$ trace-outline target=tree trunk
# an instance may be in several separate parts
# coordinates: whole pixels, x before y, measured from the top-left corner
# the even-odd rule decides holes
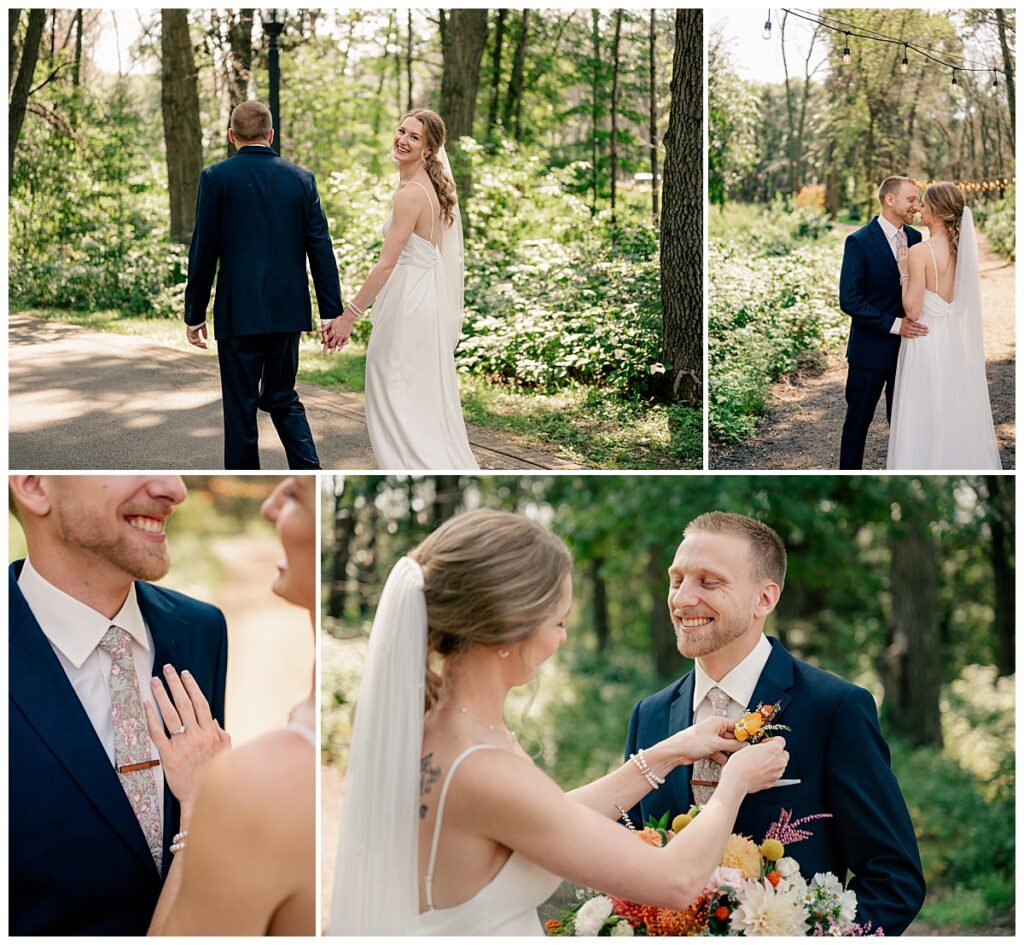
[[[604,558],[599,555],[594,557],[590,564],[589,569],[593,592],[592,602],[594,627],[598,652],[603,653],[607,652],[610,639],[610,626],[608,614],[607,585],[603,574]]]
[[[941,747],[942,739],[940,720],[941,654],[938,617],[936,548],[927,520],[920,511],[905,502],[900,530],[891,540],[890,580],[892,608],[883,676],[887,701],[893,697],[887,717],[893,730],[903,734],[915,745]]]
[[[186,9],[161,9],[161,53],[162,57],[161,96],[168,176],[168,188],[170,207],[170,239],[175,242],[188,243],[192,232],[199,178],[203,165],[202,142],[197,77]]]
[[[666,554],[664,548],[656,543],[649,549],[645,571],[649,608],[649,623],[651,634],[651,650],[654,670],[658,679],[667,679],[680,674],[680,665],[681,657],[677,648],[675,634],[668,612],[666,600],[667,590],[665,567]]]
[[[77,89],[81,84],[82,39],[83,37],[83,9],[77,9],[74,17],[75,27],[75,42],[74,63],[72,77],[73,87]]]
[[[679,9],[676,13],[676,29],[669,122],[665,140],[666,150],[660,270],[663,319],[662,352],[671,399],[688,406],[698,406],[702,403],[703,380],[702,334],[703,308],[702,263],[703,169],[700,157],[703,147],[702,11],[698,9]]]
[[[252,53],[253,9],[241,9],[237,15],[231,15],[228,28],[229,54],[226,64],[226,74],[229,102],[229,116],[236,106],[248,98],[248,86],[251,73]],[[229,138],[226,143],[226,151],[228,158],[235,153],[236,149]]]
[[[330,579],[328,588],[327,613],[334,618],[343,618],[347,599],[347,568],[352,542],[355,535],[356,523],[355,507],[345,494],[350,490],[343,489],[335,498],[334,526],[330,565]]]
[[[618,169],[618,104],[620,61],[620,48],[622,17],[622,9],[617,9],[615,13],[615,25],[612,56],[613,62],[611,101],[610,158],[610,193],[611,223],[614,228],[615,222],[617,173]]]
[[[406,55],[407,101],[407,112],[412,112],[414,107],[412,66],[413,60],[413,44],[414,40],[412,14],[411,7],[407,12],[407,32]]]
[[[26,112],[32,81],[39,52],[46,16],[45,10],[32,8],[29,12],[29,18],[19,66],[9,104],[9,176],[13,169],[16,150]]]
[[[395,39],[394,56],[396,107],[396,120],[400,119],[403,108],[402,87],[402,74],[403,68],[401,50],[401,31],[400,20],[398,15],[400,11],[395,10]]]
[[[510,77],[503,115],[503,122],[505,126],[506,132],[511,129],[517,142],[521,140],[521,127],[522,99],[524,80],[525,54],[529,27],[529,9],[523,9],[522,14],[521,26],[514,55],[513,66]]]
[[[16,37],[18,24],[20,20],[21,9],[9,9],[9,30],[8,34],[9,46],[9,89],[13,82],[15,69],[17,64],[17,56]]]
[[[500,94],[501,64],[503,49],[506,16],[508,11],[504,9],[498,9],[496,19],[496,28],[494,45],[492,55],[492,70],[486,134],[487,139],[491,139],[494,127],[497,123]]]
[[[452,9],[446,13],[441,10],[443,68],[440,99],[440,112],[447,127],[447,149],[458,189],[464,233],[469,231],[468,199],[473,191],[470,165],[459,145],[459,137],[473,135],[476,100],[480,76],[480,67],[488,30],[487,9]]]
[[[986,477],[989,496],[989,513],[988,518],[991,530],[990,553],[992,562],[995,597],[994,625],[996,641],[996,659],[999,676],[1009,676],[1015,673],[1015,580],[1013,558],[1015,544],[1013,480],[993,475]]]
[[[795,195],[797,186],[796,163],[795,155],[796,149],[795,109],[793,102],[791,85],[786,55],[785,32],[788,15],[788,11],[784,11],[780,24],[779,46],[782,60],[784,75],[784,84],[787,120],[787,145],[786,150],[789,166],[789,196]]]
[[[1015,93],[1014,64],[1013,55],[1008,41],[1005,14],[1005,9],[995,9],[995,14],[1004,66],[1004,79],[1006,83],[1008,104],[1010,113],[1009,132],[1011,149],[1015,149]]]
[[[600,53],[600,10],[592,9],[592,69],[591,106],[592,132],[591,153],[592,213],[596,213],[597,209],[598,185],[598,127],[601,62]]]
[[[655,230],[659,228],[659,204],[658,159],[657,101],[656,62],[656,12],[653,8],[650,12],[649,41],[649,116],[650,120],[649,141],[650,166],[652,194],[652,223]]]

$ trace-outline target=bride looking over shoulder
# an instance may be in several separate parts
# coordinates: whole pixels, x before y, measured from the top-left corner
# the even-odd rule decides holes
[[[529,681],[566,640],[565,622],[572,602],[571,558],[562,541],[524,516],[482,509],[450,519],[396,564],[386,583],[374,621],[357,709],[344,794],[330,934],[543,935],[536,911],[564,879],[628,899],[681,909],[695,901],[719,861],[743,797],[773,785],[789,760],[781,737],[744,747],[731,737],[732,721],[715,717],[671,736],[645,751],[645,766],[627,762],[603,778],[566,793],[533,763],[503,722],[508,691]],[[682,838],[661,849],[637,841],[617,820],[676,766],[709,756],[724,762],[718,789]]]

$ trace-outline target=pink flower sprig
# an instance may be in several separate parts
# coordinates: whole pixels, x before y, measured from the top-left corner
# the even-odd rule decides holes
[[[834,815],[823,813],[807,816],[791,822],[792,811],[782,809],[778,820],[771,825],[765,835],[765,840],[774,839],[786,845],[791,844],[809,838],[814,834],[810,831],[797,829],[800,825],[813,820],[830,818]]]

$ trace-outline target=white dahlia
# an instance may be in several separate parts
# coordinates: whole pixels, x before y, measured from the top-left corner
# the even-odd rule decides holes
[[[624,919],[621,919],[611,927],[610,936],[626,937],[630,937],[634,936],[634,930],[632,925]]]
[[[799,864],[796,859],[789,857],[783,857],[775,863],[775,868],[783,879],[788,879],[795,875],[799,874],[800,870]]]
[[[577,936],[596,936],[612,913],[613,907],[611,899],[606,896],[597,896],[582,905],[573,918],[573,926]]]
[[[796,890],[773,887],[770,883],[759,881],[749,883],[739,900],[739,904],[731,918],[731,933],[749,936],[804,936],[808,928],[807,914],[802,899]]]

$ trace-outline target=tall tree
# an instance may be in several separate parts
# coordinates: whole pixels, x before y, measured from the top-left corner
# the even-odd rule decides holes
[[[168,190],[170,206],[170,236],[173,241],[187,243],[191,237],[199,178],[203,165],[202,138],[197,77],[186,9],[161,9],[161,16],[161,97],[168,177]]]
[[[521,123],[525,60],[529,25],[530,10],[527,8],[522,11],[522,16],[506,98],[503,117],[506,132],[511,129],[517,142],[521,140],[522,132]]]
[[[506,16],[508,11],[503,8],[497,11],[495,25],[495,36],[492,54],[492,64],[487,123],[486,128],[486,137],[490,139],[497,121],[500,96],[501,64],[502,58]]]
[[[1003,61],[1008,103],[1010,114],[1009,132],[1011,148],[1015,148],[1015,100],[1014,59],[1008,38],[1006,14],[1005,9],[995,9],[995,15]]]
[[[16,150],[27,108],[35,68],[39,53],[46,16],[46,10],[33,8],[29,12],[29,18],[16,79],[11,94],[9,104],[9,174],[13,169]],[[16,25],[17,19],[13,10],[9,17],[9,25]],[[13,32],[10,41],[13,45]]]
[[[599,103],[601,76],[600,10],[593,8],[591,12],[592,18],[591,41],[592,46],[591,79],[591,153],[592,214],[597,212],[598,186],[598,137]]]
[[[703,378],[702,324],[703,320],[703,179],[701,155],[703,149],[702,78],[703,44],[702,10],[697,9],[679,9],[676,13],[670,114],[665,140],[666,149],[660,259],[663,330],[662,335],[662,357],[666,367],[671,399],[695,407],[702,402]]]
[[[8,45],[9,51],[9,86],[13,81],[14,73],[17,63],[17,54],[16,37],[17,29],[20,19],[21,9],[10,8],[8,13],[9,17]]]
[[[659,203],[658,154],[656,42],[656,11],[651,8],[649,16],[649,52],[648,73],[649,95],[649,150],[652,203],[652,225],[656,231],[659,226]]]
[[[461,209],[464,230],[468,229],[469,221],[466,199],[472,193],[472,181],[470,167],[458,144],[460,136],[473,136],[476,99],[479,85],[481,59],[487,36],[488,25],[486,9],[453,9],[449,11],[440,11],[441,37],[443,68],[440,98],[440,112],[447,126],[449,156],[460,195]]]
[[[247,99],[251,71],[253,47],[252,40],[254,9],[241,9],[236,15],[229,11],[228,38],[229,49],[225,64],[229,114],[233,111],[236,106]],[[236,149],[228,138],[226,144],[228,157],[235,153]]]
[[[995,597],[994,620],[996,659],[999,676],[1009,676],[1015,673],[1015,579],[1013,558],[1015,544],[1013,480],[1002,476],[991,475],[986,478],[989,503],[988,518],[991,531],[989,550],[992,565]]]
[[[413,86],[413,74],[412,65],[413,61],[414,39],[412,12],[411,7],[407,12],[407,32],[406,55],[407,102],[406,112],[410,112],[414,109]]]
[[[75,44],[74,61],[72,78],[74,88],[79,88],[81,84],[81,72],[83,29],[83,9],[77,9],[74,16],[75,36]]]
[[[619,99],[620,47],[623,12],[619,8],[615,12],[612,58],[611,121],[609,156],[610,156],[610,195],[611,221],[614,227],[615,222],[617,171],[618,173],[618,121]]]

